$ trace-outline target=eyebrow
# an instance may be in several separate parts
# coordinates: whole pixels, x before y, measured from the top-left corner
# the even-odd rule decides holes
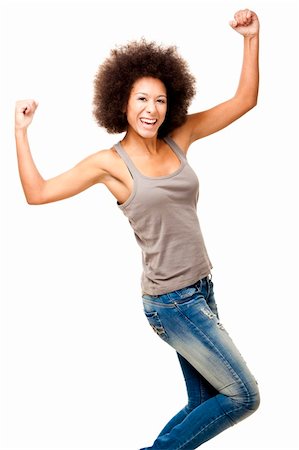
[[[140,94],[145,95],[149,95],[146,93],[140,92],[138,92],[136,93],[134,94],[136,95]],[[166,97],[168,97],[164,94],[161,94],[156,97],[162,97],[160,96]]]

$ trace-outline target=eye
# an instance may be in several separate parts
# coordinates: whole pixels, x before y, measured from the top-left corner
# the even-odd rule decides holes
[[[144,97],[138,97],[138,101],[139,100],[143,101],[147,99]]]
[[[158,102],[162,104],[165,104],[167,102],[163,99],[158,99]]]

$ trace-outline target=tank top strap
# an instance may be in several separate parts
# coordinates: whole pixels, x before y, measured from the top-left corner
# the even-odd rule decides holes
[[[143,178],[144,178],[137,168],[136,167],[131,159],[127,153],[123,148],[120,142],[120,141],[114,145],[114,147],[121,158],[122,158],[130,172],[133,179],[142,177]],[[170,136],[166,136],[162,138],[170,147],[172,149],[179,159],[185,163],[187,161],[185,153],[183,152],[173,139]],[[158,176],[157,179],[159,178]]]
[[[179,158],[180,156],[185,160],[187,160],[186,155],[182,150],[176,143],[169,135],[168,135],[163,138],[164,140],[172,149],[177,155]]]
[[[118,142],[118,143],[114,145],[114,147],[121,158],[122,158],[130,172],[133,179],[139,176],[139,172],[126,152],[122,147],[120,142]]]

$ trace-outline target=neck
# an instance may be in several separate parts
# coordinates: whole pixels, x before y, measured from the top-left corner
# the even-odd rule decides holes
[[[156,135],[151,138],[145,138],[136,133],[134,130],[128,130],[125,136],[121,142],[123,146],[131,150],[135,153],[146,153],[149,155],[154,155],[158,154],[158,149],[160,145],[159,140]]]

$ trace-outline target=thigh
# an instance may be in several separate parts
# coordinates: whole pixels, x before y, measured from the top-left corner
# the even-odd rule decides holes
[[[144,298],[145,312],[152,326],[158,335],[169,344],[205,379],[218,391],[226,395],[243,398],[248,392],[256,387],[256,382],[249,370],[246,363],[219,319],[211,279],[200,284],[200,288],[188,287],[151,300]]]
[[[176,350],[181,355],[218,391],[226,395],[243,398],[245,393],[252,390],[256,382],[249,370],[244,360],[224,327],[220,322],[217,316],[210,308],[204,297],[200,295],[189,302],[179,303],[177,301],[171,318],[169,318],[169,314],[165,316],[161,314],[160,318],[168,337],[168,341]]]
[[[181,354],[177,353],[178,358],[183,374],[186,386],[188,397],[188,406],[189,410],[192,410],[209,399],[217,394],[219,392],[187,361]]]

